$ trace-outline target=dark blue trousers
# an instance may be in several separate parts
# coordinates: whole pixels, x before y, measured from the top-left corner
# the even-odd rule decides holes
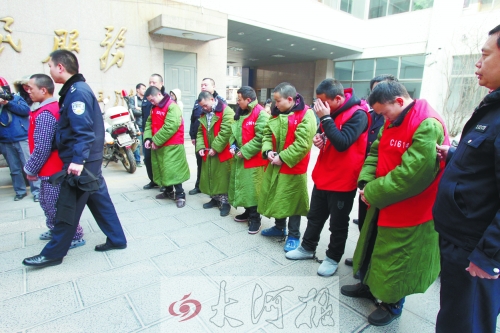
[[[127,243],[122,227],[113,204],[110,198],[106,184],[101,172],[102,160],[85,163],[85,168],[92,172],[95,176],[99,178],[100,186],[98,191],[90,195],[88,192],[78,190],[75,215],[75,222],[73,226],[66,223],[57,221],[56,222],[52,231],[52,239],[44,248],[40,254],[49,258],[62,258],[67,254],[84,208],[87,205],[101,230],[107,236],[106,243],[117,246],[124,245]],[[63,167],[67,168],[68,164]]]
[[[441,277],[440,310],[437,317],[436,328],[436,333],[494,333],[496,329],[497,318],[500,312],[500,279],[494,280],[482,279],[477,277],[473,277],[465,270],[469,265],[468,259],[470,252],[458,247],[451,243],[441,238],[440,240],[441,262]]]

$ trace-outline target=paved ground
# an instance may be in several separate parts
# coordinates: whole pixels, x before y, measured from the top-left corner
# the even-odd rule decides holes
[[[408,297],[402,317],[385,328],[369,326],[365,317],[376,308],[369,300],[352,299],[339,295],[339,286],[357,282],[352,277],[352,269],[341,263],[335,277],[323,278],[316,275],[318,263],[312,260],[297,262],[285,260],[282,243],[258,235],[248,235],[246,223],[237,223],[231,218],[244,210],[232,208],[230,216],[221,218],[217,209],[204,210],[201,205],[209,200],[206,195],[188,196],[186,208],[178,209],[173,201],[155,200],[156,190],[142,190],[147,181],[145,167],[141,168],[133,175],[128,174],[121,165],[113,164],[103,171],[111,196],[128,238],[128,249],[104,253],[94,252],[93,247],[106,239],[87,209],[81,219],[87,245],[69,251],[62,265],[41,269],[26,268],[21,263],[23,258],[38,254],[46,242],[38,239],[38,235],[46,230],[43,212],[31,196],[14,203],[8,168],[0,168],[0,332],[199,332],[246,331],[273,332],[308,331],[308,327],[317,332],[433,332],[439,301],[439,281],[432,285],[426,293]],[[357,226],[351,224],[345,257],[352,257],[358,236]],[[193,188],[196,169],[192,145],[186,142],[192,178],[185,185],[185,191]],[[323,259],[329,232],[325,227],[318,251],[319,257]],[[263,228],[271,226],[273,221],[263,218]],[[310,167],[314,164],[318,152],[314,149]],[[302,231],[307,223],[303,218]],[[267,292],[266,298],[258,297]]]

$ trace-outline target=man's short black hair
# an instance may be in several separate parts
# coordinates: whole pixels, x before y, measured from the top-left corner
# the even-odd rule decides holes
[[[42,88],[46,88],[47,92],[51,95],[53,95],[54,91],[54,83],[52,79],[48,75],[44,74],[35,74],[30,77],[30,79],[34,79],[34,82],[36,86],[40,89]]]
[[[199,95],[197,101],[200,102],[201,100],[205,100],[213,98],[213,96],[210,92],[206,91],[202,91]]]
[[[332,78],[329,78],[324,80],[320,83],[316,89],[316,95],[320,95],[323,94],[329,99],[333,99],[337,96],[341,96],[344,97],[344,88],[341,83],[337,80]]]
[[[57,50],[50,53],[50,57],[54,65],[58,65],[59,64],[63,65],[67,72],[72,75],[77,74],[79,70],[79,66],[77,57],[71,52],[66,50]]]
[[[376,86],[371,93],[368,98],[368,103],[372,106],[377,103],[382,104],[390,103],[394,103],[396,98],[398,97],[411,98],[405,87],[401,83],[393,81],[385,81],[376,85]]]
[[[202,81],[208,80],[211,81],[212,85],[215,86],[215,81],[211,78],[204,78]]]
[[[142,86],[146,87],[144,84],[140,83],[136,85],[136,90],[141,88]]]
[[[160,82],[163,83],[163,77],[159,74],[155,73],[150,76],[152,77],[158,77]]]
[[[382,74],[373,78],[370,82],[370,91],[373,90],[373,86],[375,83],[379,83],[385,81],[393,81],[398,82],[398,80],[394,75],[390,74]]]
[[[160,93],[161,95],[161,90],[159,89],[155,86],[151,86],[149,87],[148,87],[144,95],[144,97],[155,96],[159,94]]]
[[[497,39],[497,47],[500,48],[500,25],[497,26],[493,29],[490,31],[489,32],[489,36],[496,34],[498,34]]]
[[[252,87],[248,86],[242,86],[241,88],[237,90],[237,93],[241,95],[241,97],[245,99],[249,98],[253,101],[257,98],[255,90]]]
[[[286,99],[289,97],[291,97],[295,99],[297,94],[296,88],[294,86],[287,82],[283,82],[279,84],[273,89],[273,93],[279,93],[281,97]]]

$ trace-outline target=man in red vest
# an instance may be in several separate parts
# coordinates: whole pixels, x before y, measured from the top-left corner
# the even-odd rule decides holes
[[[52,237],[51,229],[53,231],[56,220],[56,205],[59,195],[60,189],[60,185],[54,186],[49,182],[49,177],[63,169],[63,163],[53,144],[59,116],[59,108],[58,101],[53,96],[54,88],[54,84],[51,78],[44,74],[37,74],[32,75],[28,83],[28,92],[33,102],[40,102],[39,107],[30,114],[30,124],[28,132],[28,142],[31,155],[24,168],[27,175],[28,180],[32,181],[41,180],[40,187],[40,204],[46,216],[46,224],[49,229],[38,237],[42,240],[50,240]],[[69,249],[85,245],[85,240],[83,240],[83,229],[79,223]]]
[[[440,269],[440,259],[438,235],[434,228],[432,209],[436,197],[438,185],[444,169],[444,162],[437,159],[436,145],[449,144],[447,132],[443,120],[424,99],[413,100],[403,85],[397,82],[382,82],[375,87],[369,97],[369,103],[377,114],[383,115],[386,121],[371,149],[358,179],[361,199],[370,207],[359,237],[353,260],[355,273],[359,269],[361,283],[342,286],[341,293],[346,296],[381,300],[381,304],[368,318],[370,325],[385,326],[400,316],[406,295],[425,292],[438,276]]]
[[[329,276],[333,275],[344,252],[348,233],[349,217],[356,193],[358,175],[364,162],[370,118],[366,102],[357,98],[351,88],[344,89],[340,82],[334,79],[324,79],[316,89],[317,98],[314,109],[320,120],[320,129],[312,141],[321,150],[312,174],[314,185],[311,197],[311,206],[307,216],[308,222],[301,246],[295,250],[287,253],[286,258],[293,260],[312,259],[315,254],[322,230],[328,217],[330,217],[330,240],[325,258],[318,269],[318,276]]]
[[[184,124],[182,116],[182,111],[176,103],[171,99],[169,94],[163,95],[160,89],[154,86],[150,86],[146,91],[144,95],[147,100],[154,105],[146,122],[144,134],[144,145],[146,149],[152,149],[151,156],[151,160],[154,183],[164,187],[164,191],[156,196],[157,199],[170,199],[175,200],[178,208],[183,208],[185,205],[185,194],[182,183],[190,178],[190,172],[188,167],[184,145]]]

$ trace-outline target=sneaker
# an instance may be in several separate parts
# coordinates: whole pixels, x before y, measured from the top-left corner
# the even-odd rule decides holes
[[[393,304],[381,303],[375,311],[371,313],[368,317],[368,322],[375,326],[383,326],[387,325],[393,321],[401,316],[403,305],[405,298],[404,298],[398,302]]]
[[[209,209],[214,207],[218,207],[219,205],[219,201],[216,200],[212,198],[208,203],[203,204],[203,208],[205,209]]]
[[[302,246],[298,246],[297,248],[286,253],[285,256],[288,259],[292,260],[296,260],[313,259],[315,254],[315,252],[313,251],[309,251],[305,250]]]
[[[39,202],[39,196],[38,195],[34,195],[33,197],[33,201],[35,202]]]
[[[353,265],[353,258],[348,258],[346,259],[345,260],[345,265],[350,266],[352,267]]]
[[[342,286],[340,290],[342,294],[349,297],[360,298],[365,298],[370,300],[375,301],[375,298],[370,291],[368,286],[364,284],[360,283],[358,283],[354,285],[346,285]]]
[[[143,166],[140,162],[136,162],[136,166],[138,167],[142,167]]]
[[[234,220],[238,222],[244,222],[248,221],[249,215],[248,211],[246,209],[245,212],[242,214],[238,215],[234,217]]]
[[[284,237],[287,235],[286,228],[284,229],[280,229],[275,226],[273,226],[273,227],[265,229],[261,231],[261,235],[269,237]]]
[[[325,258],[318,269],[317,274],[321,276],[325,276],[326,277],[334,275],[338,267],[338,262],[328,257],[325,257]]]
[[[157,188],[160,187],[156,184],[152,182],[149,183],[143,186],[143,189],[145,190],[154,189],[152,188]]]
[[[228,203],[224,203],[221,205],[220,212],[220,216],[224,216],[222,217],[229,215],[229,214],[231,207]]]
[[[45,232],[41,234],[40,233],[39,239],[42,240],[51,240],[52,238],[51,230],[49,230]]]
[[[185,198],[179,198],[175,200],[176,202],[177,209],[178,208],[183,208],[185,206],[186,202]]]
[[[27,195],[25,192],[24,194],[20,194],[15,196],[14,199],[14,201],[19,201],[23,199],[23,198],[27,196]]]
[[[287,252],[292,251],[298,248],[300,244],[300,239],[295,237],[289,236],[288,236],[287,240],[284,246],[284,251]]]
[[[86,241],[84,239],[80,239],[78,240],[72,240],[71,244],[69,248],[70,249],[74,249],[74,248],[82,246],[86,244]]]
[[[261,222],[259,221],[250,221],[250,225],[248,231],[249,234],[255,234],[259,232],[261,227]]]

